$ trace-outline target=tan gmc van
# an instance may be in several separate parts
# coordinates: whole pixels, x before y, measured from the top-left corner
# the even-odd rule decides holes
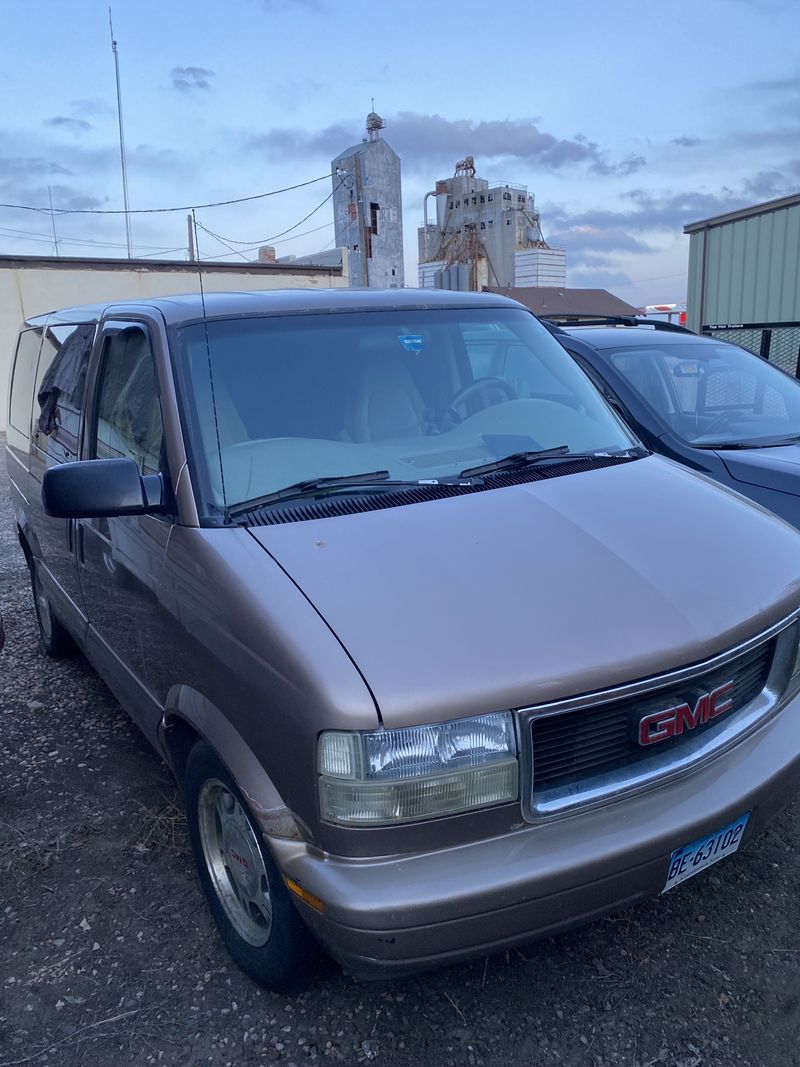
[[[53,656],[79,646],[171,767],[181,785],[200,879],[225,945],[245,971],[275,990],[297,989],[313,974],[320,945],[354,973],[383,975],[431,966],[527,941],[671,888],[739,849],[797,791],[800,778],[800,534],[738,495],[646,452],[553,337],[522,306],[493,295],[394,290],[193,296],[61,311],[24,323],[12,371],[7,448],[20,541],[29,565],[44,648]]]

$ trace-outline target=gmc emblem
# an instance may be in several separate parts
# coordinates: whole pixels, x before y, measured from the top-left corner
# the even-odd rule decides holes
[[[701,695],[697,700],[693,709],[686,703],[646,715],[639,721],[637,741],[642,746],[652,745],[680,735],[686,730],[691,730],[725,713],[731,709],[733,702],[730,698],[726,699],[733,688],[733,681],[729,681],[709,692]]]

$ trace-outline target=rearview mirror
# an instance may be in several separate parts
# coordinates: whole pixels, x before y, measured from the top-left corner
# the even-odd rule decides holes
[[[47,515],[63,518],[89,518],[147,514],[166,510],[166,484],[162,475],[141,475],[133,459],[114,459],[71,462],[52,467],[45,472],[42,484],[42,504]]]

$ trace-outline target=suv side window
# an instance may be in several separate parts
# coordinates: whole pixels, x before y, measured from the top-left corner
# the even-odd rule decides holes
[[[83,405],[87,370],[96,328],[94,324],[53,326],[46,330],[39,359],[36,381],[34,413],[34,440],[38,448],[45,452],[51,452],[53,443],[60,445],[66,459],[76,459],[78,454],[80,422]]]
[[[41,328],[22,331],[18,341],[11,385],[9,412],[9,425],[27,439],[30,435],[32,392],[38,352],[42,337]]]
[[[154,474],[164,469],[163,450],[163,426],[152,349],[148,335],[142,327],[132,326],[113,332],[105,341],[96,396],[94,427],[88,454],[94,458],[132,458],[142,474]]]

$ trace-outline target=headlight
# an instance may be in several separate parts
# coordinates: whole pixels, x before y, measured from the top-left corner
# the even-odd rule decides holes
[[[471,810],[517,799],[518,793],[518,761],[513,719],[508,711],[424,726],[359,732],[326,731],[320,737],[318,758],[321,817],[330,822],[364,826],[407,822]]]

